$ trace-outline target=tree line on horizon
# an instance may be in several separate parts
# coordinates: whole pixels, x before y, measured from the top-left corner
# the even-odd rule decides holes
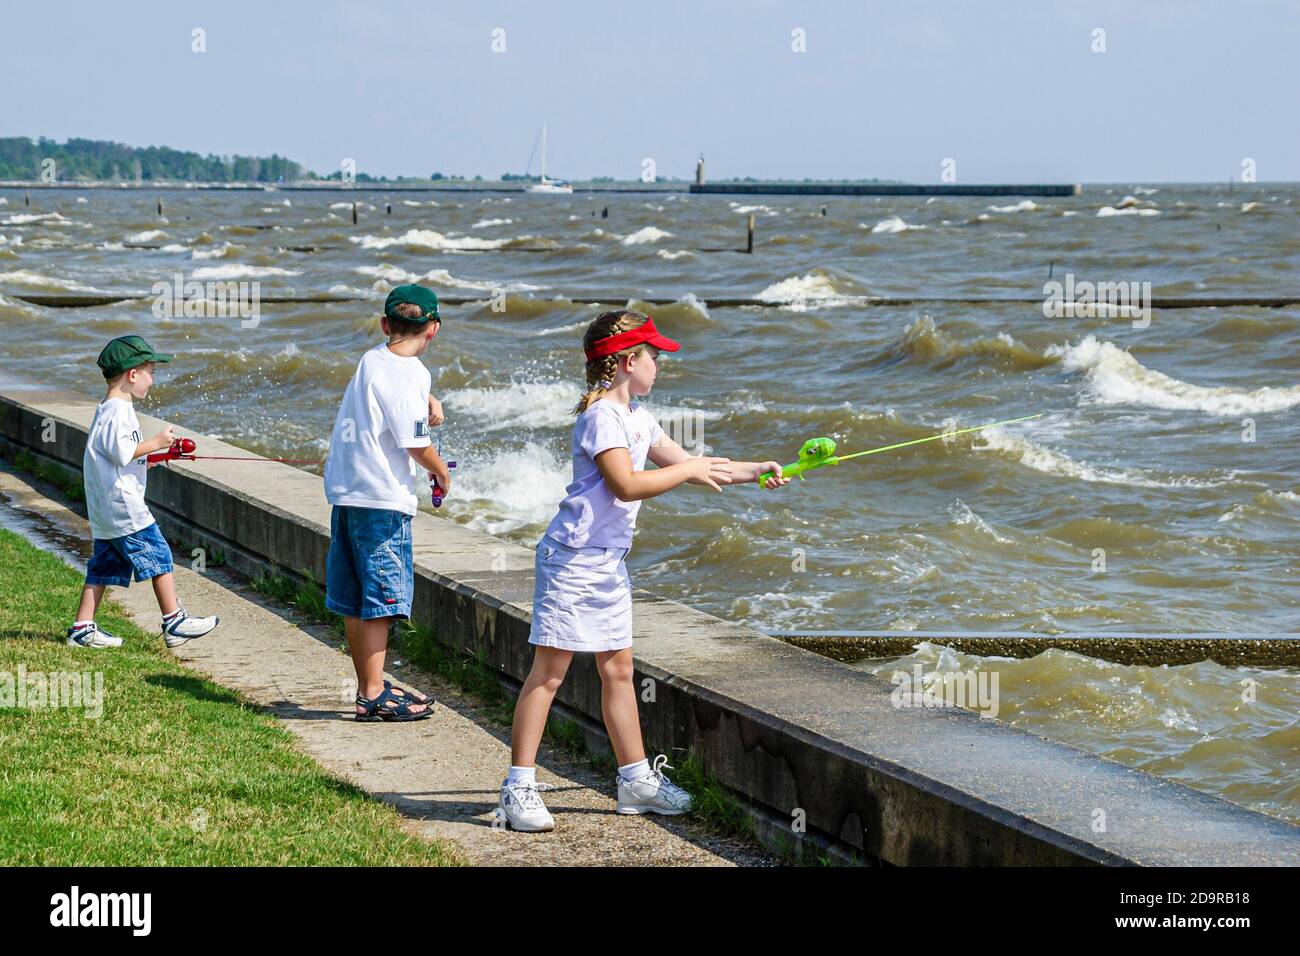
[[[0,138],[0,180],[41,180],[51,158],[55,179],[62,182],[80,180],[115,181],[149,181],[172,180],[200,182],[286,182],[313,176],[299,164],[276,154],[266,157],[201,155],[197,153],[156,146],[140,148],[112,142],[69,137],[65,144],[46,138]]]

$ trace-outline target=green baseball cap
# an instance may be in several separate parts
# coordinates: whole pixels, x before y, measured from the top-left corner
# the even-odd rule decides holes
[[[388,295],[385,302],[384,312],[387,317],[402,319],[394,312],[397,306],[403,304],[414,304],[421,309],[422,317],[419,321],[440,320],[437,294],[426,287],[416,284],[406,284],[395,287]],[[411,319],[403,319],[403,321],[418,321]]]
[[[142,337],[135,335],[128,335],[113,339],[102,350],[97,360],[97,364],[107,380],[148,362],[171,362],[174,356],[155,352]]]

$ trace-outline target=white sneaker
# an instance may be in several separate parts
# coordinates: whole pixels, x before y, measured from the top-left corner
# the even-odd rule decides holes
[[[630,783],[623,780],[620,774],[617,780],[618,802],[616,812],[620,814],[634,814],[657,813],[665,815],[679,815],[692,810],[692,799],[686,791],[671,782],[660,770],[667,765],[665,755],[658,755],[655,759],[651,770],[644,776]]]
[[[500,806],[499,813],[503,814],[510,827],[519,832],[545,832],[554,830],[554,819],[545,806],[536,783],[522,783],[510,786],[503,783],[500,793]]]
[[[162,628],[166,646],[172,648],[179,646],[192,639],[203,636],[215,628],[219,622],[219,618],[215,616],[202,618],[190,617],[182,608],[177,611],[174,617],[164,619]]]
[[[67,639],[66,643],[70,646],[77,646],[91,648],[121,647],[123,640],[99,628],[94,621],[79,627],[69,627],[67,631]]]

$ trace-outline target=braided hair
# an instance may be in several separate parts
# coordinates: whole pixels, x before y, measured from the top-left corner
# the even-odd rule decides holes
[[[620,359],[625,356],[641,354],[646,349],[644,343],[586,362],[586,390],[573,410],[574,415],[581,415],[612,386]],[[602,313],[588,326],[583,339],[584,352],[590,349],[598,342],[613,335],[635,329],[648,322],[648,315],[632,310],[615,310]]]

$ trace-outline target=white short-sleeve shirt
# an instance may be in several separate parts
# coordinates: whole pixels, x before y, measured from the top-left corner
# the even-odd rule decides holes
[[[364,353],[345,391],[333,429],[324,474],[326,496],[329,504],[399,511],[413,516],[417,513],[416,478],[418,468],[406,449],[430,446],[427,421],[431,374],[418,358],[396,355],[383,343]]]
[[[608,400],[599,400],[577,417],[572,444],[573,479],[546,533],[569,547],[630,548],[640,501],[626,502],[617,499],[605,482],[594,458],[602,452],[615,447],[627,447],[634,471],[643,470],[651,446],[659,441],[664,433],[649,411],[635,402],[626,407]]]
[[[94,539],[109,540],[136,533],[154,523],[154,518],[145,503],[145,490],[147,479],[147,460],[145,456],[133,459],[132,454],[141,441],[140,425],[132,403],[120,398],[107,398],[98,406],[89,429],[83,460],[83,476],[89,522]]]

